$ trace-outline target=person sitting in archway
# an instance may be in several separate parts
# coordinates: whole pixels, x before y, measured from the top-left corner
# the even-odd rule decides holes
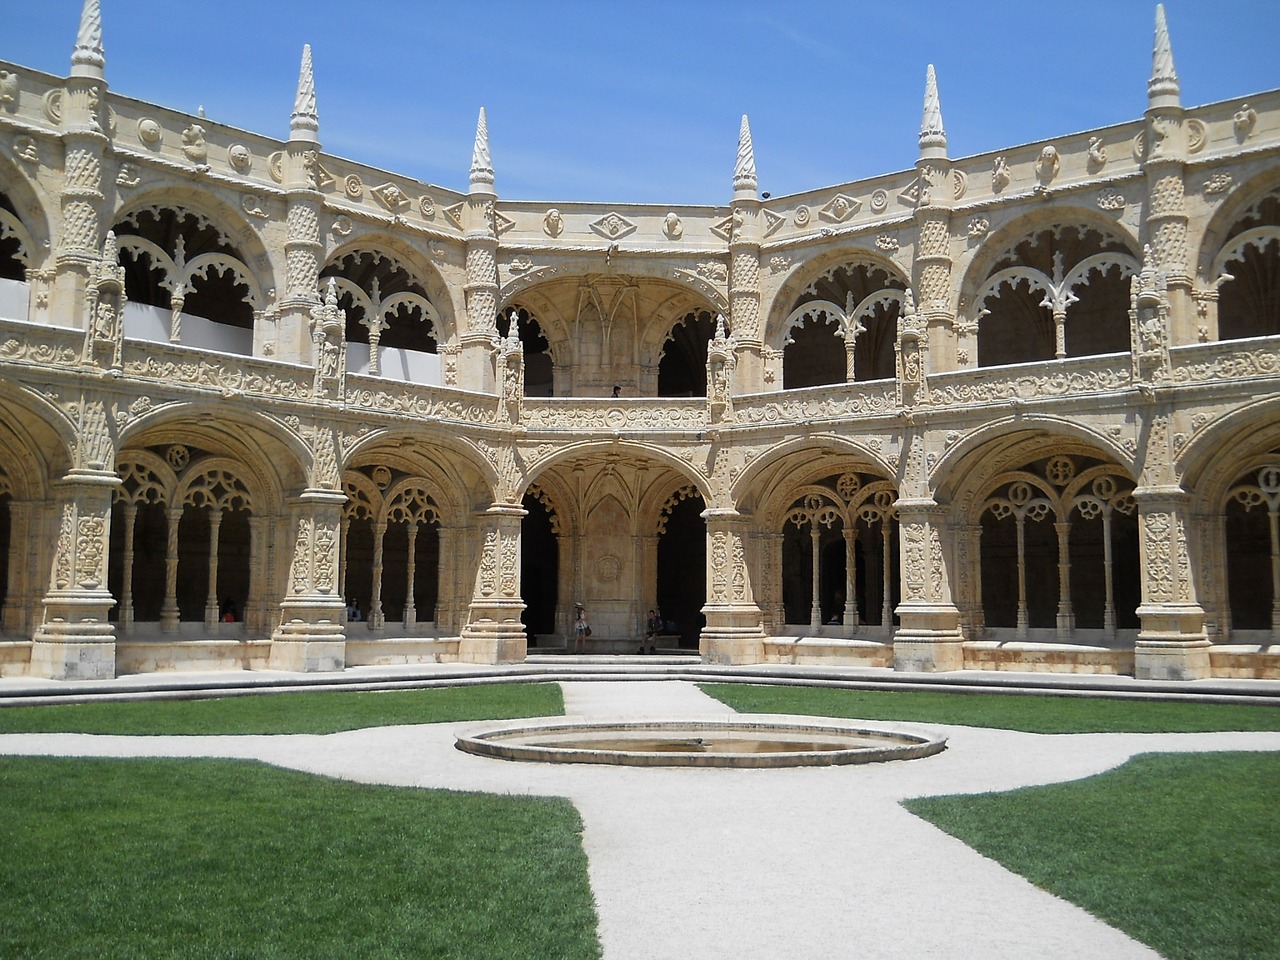
[[[234,601],[229,597],[223,600],[219,619],[221,623],[233,623],[238,621]]]

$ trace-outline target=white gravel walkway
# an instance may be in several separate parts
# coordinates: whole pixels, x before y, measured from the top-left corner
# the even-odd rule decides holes
[[[1038,889],[902,809],[900,799],[923,795],[988,791],[1076,779],[1114,767],[1136,753],[1157,751],[1280,750],[1280,733],[1149,735],[1038,735],[942,725],[891,725],[944,733],[950,748],[937,757],[875,765],[775,770],[640,768],[523,764],[472,756],[453,749],[454,731],[471,723],[366,729],[328,736],[128,737],[64,734],[0,736],[1,754],[242,757],[362,782],[569,797],[580,810],[606,960],[778,960],[972,958],[1156,958],[1154,952],[1076,908]],[[593,716],[703,716],[728,710],[683,681],[564,682],[566,713]]]

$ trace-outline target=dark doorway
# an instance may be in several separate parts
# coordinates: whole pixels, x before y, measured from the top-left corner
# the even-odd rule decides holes
[[[702,514],[706,506],[701,495],[695,494],[671,506],[666,522],[666,530],[659,538],[657,549],[657,585],[656,594],[661,616],[669,631],[673,628],[679,639],[679,646],[696,648],[706,620],[701,608],[706,604],[706,529]]]

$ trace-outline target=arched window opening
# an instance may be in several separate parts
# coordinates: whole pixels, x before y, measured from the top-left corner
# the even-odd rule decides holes
[[[1280,334],[1280,189],[1263,197],[1232,225],[1218,258],[1220,273],[1230,278],[1222,282],[1218,292],[1218,339],[1227,340]]]
[[[1239,478],[1228,494],[1224,518],[1230,631],[1267,631],[1270,640],[1280,639],[1280,457],[1271,462]]]
[[[126,317],[126,335],[152,339],[171,339],[197,346],[251,353],[251,337],[246,348],[242,338],[218,339],[208,343],[204,326],[190,324],[184,332],[181,322],[182,315],[202,318],[219,325],[251,331],[254,323],[254,285],[242,254],[214,224],[199,214],[185,210],[155,206],[130,214],[111,227],[118,239],[125,276],[126,298],[133,303],[172,311],[172,317],[158,316],[159,330],[151,330],[135,310],[131,324]]]
[[[895,510],[896,492],[891,483],[873,475],[848,470],[807,486],[786,512],[781,535],[781,611],[783,623],[803,626],[808,632],[850,635],[861,625],[891,628],[900,588]]]
[[[906,288],[904,280],[883,267],[869,262],[854,262],[838,265],[813,281],[798,297],[786,322],[783,352],[783,388],[790,389],[845,382],[890,379],[895,376],[895,347],[901,304]]]
[[[497,316],[496,325],[499,334],[504,337],[511,336],[511,318],[514,314],[517,320],[516,333],[522,344],[524,355],[524,395],[532,397],[548,397],[554,395],[554,370],[548,342],[537,320],[526,307],[516,306]]]
[[[793,328],[783,351],[783,389],[790,389],[845,382],[846,368],[843,342],[838,321],[833,317],[820,320],[814,319]]]
[[[114,496],[107,584],[117,603],[112,615],[126,635],[137,625],[159,622],[159,629],[169,633],[192,630],[208,634],[222,621],[247,624],[261,630],[264,615],[252,584],[254,540],[252,502],[244,482],[206,452],[178,444],[122,453],[116,466],[121,483]]]
[[[7,195],[0,191],[0,280],[24,282],[26,277],[28,251],[24,250],[21,236],[17,228],[21,222],[16,209]]]
[[[981,597],[985,626],[997,629],[1012,628],[1017,639],[1028,639],[1033,631],[1051,631],[1063,642],[1080,630],[1098,630],[1105,641],[1114,640],[1118,629],[1135,629],[1139,625],[1136,611],[1140,598],[1137,515],[1132,482],[1115,466],[1089,457],[1056,454],[1002,475],[981,507]]]
[[[706,372],[708,345],[715,334],[716,318],[709,310],[688,313],[673,326],[664,345],[658,368],[658,395],[664,397],[690,397],[707,395]]]
[[[706,507],[702,496],[695,487],[687,486],[674,493],[663,507],[658,531],[656,601],[658,605],[657,612],[663,623],[663,638],[657,642],[664,647],[678,636],[678,646],[696,648],[706,621],[702,609],[706,602],[706,525],[702,515]]]
[[[1129,281],[1138,264],[1123,242],[1090,227],[1069,225],[1043,230],[1014,244],[994,265],[975,299],[978,323],[978,366],[992,366],[1124,352],[1130,350],[1129,310]]]
[[[530,645],[538,645],[540,637],[550,638],[557,633],[556,617],[559,606],[559,540],[558,519],[545,494],[536,485],[526,493],[522,501],[526,513],[521,522],[521,590],[525,608],[522,618]]]
[[[438,313],[428,297],[425,284],[399,262],[380,252],[359,250],[350,252],[325,267],[320,273],[320,290],[326,290],[331,278],[336,282],[339,307],[346,311],[347,367],[349,371],[437,385],[442,382],[438,356]]]

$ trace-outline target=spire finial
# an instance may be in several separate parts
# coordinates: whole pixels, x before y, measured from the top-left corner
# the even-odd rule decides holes
[[[491,162],[486,110],[481,106],[478,118],[472,161],[470,171],[470,185],[472,192],[481,192],[492,193],[495,180],[494,170]]]
[[[947,142],[943,123],[934,65],[929,63],[926,74],[926,85],[921,126],[919,134],[919,145],[922,157],[932,157],[945,158]]]
[[[758,185],[755,158],[748,116],[744,114],[741,121],[738,147],[733,180],[735,199],[747,198],[754,199]]]
[[[105,53],[102,42],[102,30],[100,4],[99,0],[85,0],[82,10],[75,49],[73,50],[71,77],[86,77],[101,80],[105,80]]]
[[[1149,107],[1157,107],[1180,106],[1180,86],[1174,63],[1163,4],[1157,4],[1156,12],[1152,75],[1148,83]]]
[[[317,109],[313,70],[312,54],[310,44],[305,44],[303,50],[299,79],[290,128],[290,138],[296,140],[318,141],[319,119]]]

